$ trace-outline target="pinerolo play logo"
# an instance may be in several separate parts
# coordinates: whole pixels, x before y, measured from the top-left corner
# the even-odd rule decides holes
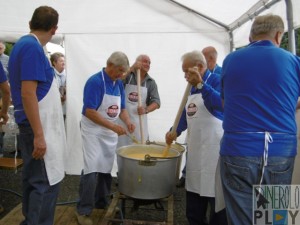
[[[300,185],[253,185],[253,224],[256,225],[300,225],[300,217],[299,213],[300,205]]]

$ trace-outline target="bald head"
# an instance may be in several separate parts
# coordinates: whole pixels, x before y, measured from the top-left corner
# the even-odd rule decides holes
[[[216,50],[213,46],[210,46],[203,48],[202,52],[206,60],[208,69],[212,71],[215,67],[216,66],[217,58],[218,54]]]
[[[141,75],[144,75],[149,72],[151,63],[150,57],[149,56],[145,54],[143,54],[139,55],[136,59],[136,64],[137,62],[141,64],[141,68],[140,66],[141,71]]]

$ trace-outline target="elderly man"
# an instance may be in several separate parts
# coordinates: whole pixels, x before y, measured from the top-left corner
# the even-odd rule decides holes
[[[221,94],[224,101],[224,135],[222,139],[220,152],[221,158],[221,174],[228,219],[230,224],[239,225],[248,225],[253,224],[253,185],[268,185],[291,184],[295,156],[297,151],[297,130],[295,116],[297,101],[300,94],[300,58],[279,47],[284,31],[284,24],[282,19],[278,16],[270,14],[256,17],[252,25],[250,35],[250,44],[246,47],[229,54],[225,59],[223,65]]]
[[[207,67],[211,73],[214,73],[221,74],[222,70],[222,66],[221,68],[217,63],[217,58],[218,54],[216,50],[213,46],[209,46],[202,49],[202,52],[205,57],[207,63]]]
[[[142,125],[143,129],[144,141],[149,138],[147,115],[160,107],[160,99],[156,82],[148,73],[150,69],[151,62],[149,56],[142,54],[137,57],[135,63],[131,67],[129,72],[123,80],[124,85],[126,94],[126,109],[127,109],[132,122],[139,125],[139,115],[142,115]],[[138,98],[137,75],[137,70],[140,69],[141,85],[141,100],[142,104],[139,108],[138,103]],[[127,136],[119,136],[119,141],[118,146],[122,146],[132,144],[132,140]],[[136,129],[133,134],[138,141],[141,141],[141,134],[140,129]]]
[[[215,175],[217,163],[219,155],[219,144],[223,131],[222,126],[223,112],[220,94],[220,77],[218,74],[210,73],[207,67],[205,59],[203,55],[200,51],[187,52],[182,57],[182,69],[185,75],[186,80],[193,86],[192,90],[180,119],[176,134],[169,132],[166,135],[166,143],[171,144],[184,130],[188,129],[187,143],[188,149],[186,168],[186,214],[190,225],[202,225],[206,224],[206,214],[208,203],[210,203],[211,209],[210,213],[209,224],[226,224],[225,210],[218,213],[214,213],[215,199]]]
[[[105,208],[108,204],[108,197],[110,194],[112,178],[111,173],[113,165],[118,138],[118,135],[124,135],[127,129],[131,133],[134,131],[135,127],[131,122],[125,106],[125,95],[123,85],[121,78],[129,70],[129,62],[127,56],[121,52],[114,52],[108,59],[105,68],[88,79],[85,85],[84,90],[83,106],[81,124],[81,131],[83,144],[84,167],[80,182],[79,195],[80,199],[77,205],[77,218],[80,225],[92,225],[92,221],[89,216],[92,212],[93,208]],[[119,125],[116,122],[119,117],[125,123],[126,128]]]

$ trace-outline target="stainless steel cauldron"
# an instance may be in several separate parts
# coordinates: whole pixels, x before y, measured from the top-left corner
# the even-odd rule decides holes
[[[165,147],[157,145],[143,145],[139,144],[135,145],[123,146],[117,150],[118,178],[118,188],[121,193],[133,198],[149,200],[164,198],[170,195],[174,192],[177,179],[177,170],[179,161],[180,153],[171,146],[168,156],[166,158],[162,158],[162,154]]]

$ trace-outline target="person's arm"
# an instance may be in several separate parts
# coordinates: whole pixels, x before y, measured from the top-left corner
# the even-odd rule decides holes
[[[180,136],[182,132],[186,130],[187,129],[186,112],[185,107],[182,113],[179,121],[178,126],[174,134],[173,132],[172,134],[171,129],[172,131],[172,127],[171,127],[169,132],[166,133],[165,138],[167,144],[170,144]]]
[[[220,111],[222,112],[223,110],[223,106],[220,93],[220,76],[216,74],[214,74],[210,75],[215,77],[213,77],[208,79],[208,82],[203,84],[203,86],[201,90],[203,100],[204,100],[205,105],[209,107],[210,109]]]
[[[160,108],[160,97],[158,92],[158,88],[156,82],[153,80],[150,81],[152,82],[148,82],[146,83],[150,85],[148,87],[147,94],[146,107],[139,107],[138,109],[138,113],[139,115],[151,113],[150,112],[156,111],[155,110]]]
[[[148,114],[148,113],[152,112],[160,107],[156,102],[152,102],[151,104],[145,107],[143,106],[138,107],[137,112],[138,110],[138,115]]]
[[[46,143],[40,118],[39,111],[38,101],[36,93],[37,85],[37,81],[22,81],[21,88],[21,93],[22,101],[25,113],[32,129],[34,134],[34,147],[32,155],[34,159],[42,159],[46,151]]]
[[[102,116],[100,114],[97,110],[89,108],[88,107],[85,111],[85,116],[92,121],[97,124],[107,128],[113,131],[119,135],[122,135],[126,133],[126,130],[121,126],[110,121],[106,119]]]
[[[10,103],[11,100],[10,89],[9,85],[7,81],[0,83],[0,89],[2,93],[2,104],[0,114],[0,120],[1,118],[0,124],[6,124],[8,120],[8,110]]]
[[[129,68],[129,70],[122,76],[121,80],[122,79],[124,82],[125,78],[126,80],[128,76],[133,73],[134,74],[136,73],[137,69],[140,69],[141,67],[141,62],[137,61]]]
[[[126,109],[122,109],[120,114],[119,116],[122,121],[126,124],[127,128],[130,133],[134,132],[135,128],[135,126],[131,121],[127,110]]]

